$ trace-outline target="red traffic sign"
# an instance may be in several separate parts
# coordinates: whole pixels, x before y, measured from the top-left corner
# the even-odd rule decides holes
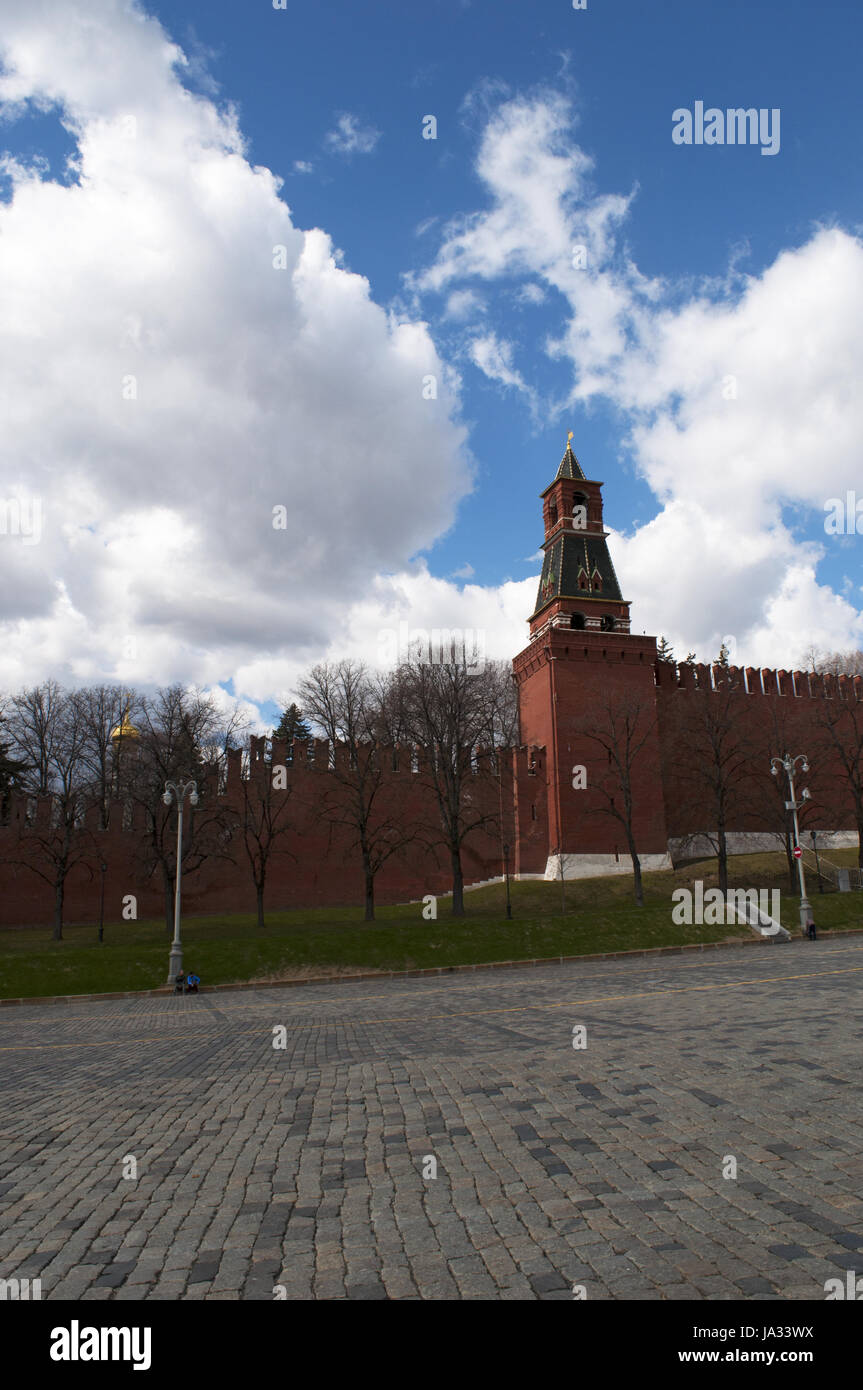
[[[799,845],[796,845],[793,850],[793,854],[796,859],[801,859],[803,851]]]

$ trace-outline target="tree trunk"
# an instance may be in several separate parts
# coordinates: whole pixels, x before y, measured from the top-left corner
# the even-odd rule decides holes
[[[858,817],[857,829],[858,831],[858,867],[863,873],[863,817]]]
[[[451,859],[453,882],[452,917],[461,917],[465,916],[464,901],[464,880],[459,846],[451,846]]]
[[[796,864],[793,856],[792,849],[792,841],[790,829],[786,826],[785,835],[785,847],[788,866],[789,878],[789,890],[792,895],[798,887],[797,881]]]
[[[53,940],[60,942],[63,938],[63,921],[65,878],[65,869],[60,869],[55,884],[55,902],[53,932]]]
[[[263,874],[258,882],[256,882],[257,923],[258,928],[266,928],[264,913],[264,894],[265,882]]]
[[[726,831],[724,825],[720,825],[718,832],[718,866],[719,888],[723,895],[727,895],[728,887],[728,856]]]
[[[638,906],[644,906],[643,892],[642,873],[640,861],[634,842],[630,837],[630,852],[633,868],[635,899]]]
[[[374,900],[374,872],[371,865],[371,859],[367,849],[363,848],[363,863],[365,887],[365,900],[364,921],[375,921]]]

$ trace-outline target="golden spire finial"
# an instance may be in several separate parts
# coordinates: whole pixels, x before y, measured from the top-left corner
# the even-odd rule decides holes
[[[571,441],[573,437],[573,431],[569,430],[567,437],[567,444],[568,448],[571,444]]]
[[[126,691],[126,705],[122,712],[120,723],[111,731],[110,738],[114,742],[124,738],[139,738],[139,732],[129,720],[129,716],[132,700],[132,691]]]

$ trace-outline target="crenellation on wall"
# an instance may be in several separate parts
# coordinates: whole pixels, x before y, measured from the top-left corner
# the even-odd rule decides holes
[[[246,779],[242,779],[242,750],[228,750],[228,774],[222,792],[216,790],[215,774],[199,779],[199,790],[207,789],[195,817],[214,810],[218,815],[242,810],[243,792],[259,786],[276,801],[288,797],[289,854],[273,857],[268,875],[267,906],[270,910],[361,903],[363,895],[361,863],[349,829],[318,820],[323,786],[329,786],[328,802],[347,792],[330,772],[327,741],[314,741],[314,760],[310,763],[298,743],[292,760],[279,763],[280,743],[258,739],[250,750]],[[484,825],[471,832],[464,845],[464,872],[467,885],[493,879],[503,874],[503,844],[510,845],[510,872],[542,872],[547,855],[544,749],[521,747],[510,749],[477,748],[470,783],[471,807],[485,817]],[[133,802],[131,821],[124,825],[125,801],[110,802],[108,828],[98,829],[91,823],[74,832],[79,844],[86,838],[89,862],[72,869],[67,882],[66,922],[95,921],[100,889],[98,862],[106,862],[106,921],[117,920],[124,895],[135,895],[138,917],[158,917],[165,910],[161,874],[147,857],[146,807]],[[451,891],[449,857],[435,839],[441,833],[437,801],[427,778],[415,771],[418,750],[409,745],[379,749],[384,784],[379,804],[381,813],[416,828],[416,837],[387,862],[377,878],[376,895],[381,903],[400,902]],[[28,803],[44,832],[51,814],[51,799],[11,795],[0,831],[0,923],[25,925],[51,921],[52,887],[31,871],[6,863],[19,833],[28,834],[24,821]],[[188,914],[254,910],[254,889],[236,828],[232,839],[235,862],[210,857],[197,869],[184,871],[184,905]],[[286,767],[286,787],[267,785],[274,765]]]

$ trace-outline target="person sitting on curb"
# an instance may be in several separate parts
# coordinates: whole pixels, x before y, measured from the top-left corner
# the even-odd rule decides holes
[[[809,918],[807,925],[807,934],[809,939],[813,940],[817,939],[816,926],[813,919]]]
[[[187,993],[198,993],[198,986],[201,978],[191,973],[187,978]]]
[[[174,988],[174,992],[181,994],[185,992],[185,982],[186,978],[184,972],[180,971],[175,977]]]

